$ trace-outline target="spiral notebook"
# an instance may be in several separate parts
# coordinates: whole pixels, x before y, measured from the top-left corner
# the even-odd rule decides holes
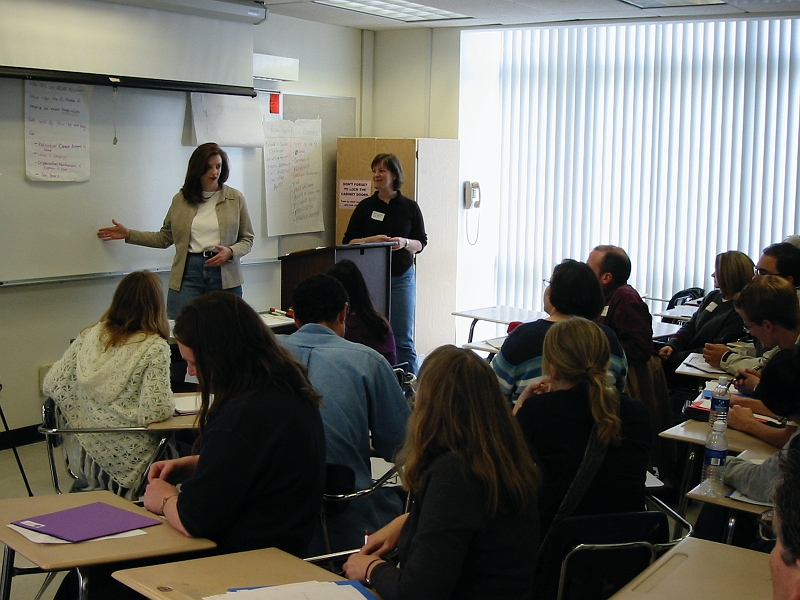
[[[163,523],[160,519],[143,515],[101,502],[97,502],[51,513],[31,517],[13,522],[14,525],[71,542],[77,542],[157,525]]]

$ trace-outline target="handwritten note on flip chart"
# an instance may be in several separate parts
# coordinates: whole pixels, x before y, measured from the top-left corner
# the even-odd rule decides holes
[[[249,147],[261,147],[264,143],[263,132],[260,125],[262,121],[260,101],[257,97],[230,96],[218,94],[191,93],[191,99],[194,140],[197,145],[209,142],[215,142],[222,146]]]
[[[273,121],[263,123],[265,142],[263,155],[265,173],[267,224],[269,236],[320,231],[324,230],[322,211],[322,173],[321,120],[300,119],[295,122],[287,121]]]
[[[91,86],[47,82],[25,81],[25,153],[27,178],[36,181],[88,181],[90,172],[89,147],[89,115],[88,100],[91,93]]]

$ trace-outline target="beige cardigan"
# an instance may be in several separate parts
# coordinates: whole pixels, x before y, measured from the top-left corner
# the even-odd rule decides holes
[[[215,207],[220,229],[220,245],[232,248],[234,260],[221,266],[221,273],[223,289],[227,289],[241,285],[243,281],[240,262],[240,258],[251,251],[254,234],[243,193],[224,184],[222,191]],[[191,225],[199,206],[187,202],[180,191],[173,197],[171,205],[160,231],[154,232],[131,230],[125,243],[158,248],[166,248],[175,243],[176,252],[171,271],[169,288],[180,291],[191,235]]]

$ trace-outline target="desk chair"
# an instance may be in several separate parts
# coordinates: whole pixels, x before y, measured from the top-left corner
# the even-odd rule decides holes
[[[342,514],[347,508],[351,501],[371,495],[390,482],[398,475],[398,470],[395,465],[368,488],[360,490],[355,490],[355,474],[352,468],[347,465],[328,463],[326,467],[326,475],[322,508],[320,514],[323,536],[327,553],[331,555],[332,549],[329,537],[327,523],[328,518]],[[351,553],[359,549],[354,549]]]
[[[669,525],[666,515],[659,511],[644,511],[640,512],[570,517],[553,525],[540,550],[534,583],[534,598],[538,600],[599,600],[608,598],[620,589],[651,564],[660,552],[669,545]]]
[[[680,291],[674,294],[667,304],[667,310],[671,309],[684,304],[688,301],[703,298],[705,293],[703,288],[696,287],[692,287]],[[681,324],[680,320],[663,317],[662,322]]]
[[[55,456],[55,449],[61,446],[61,452],[69,474],[75,481],[79,476],[74,466],[77,459],[70,451],[70,445],[67,440],[68,436],[90,433],[148,432],[147,427],[116,427],[94,428],[70,428],[61,414],[53,398],[49,398],[42,404],[42,425],[37,430],[46,437],[46,447],[51,477],[54,489],[57,494],[62,494]],[[167,448],[169,439],[169,435],[162,435],[155,451],[148,463],[145,473],[149,470],[151,464],[164,454]],[[140,496],[147,482],[145,477],[135,492],[134,497]]]

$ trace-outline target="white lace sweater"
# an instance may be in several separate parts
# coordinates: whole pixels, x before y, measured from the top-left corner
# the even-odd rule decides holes
[[[127,343],[105,350],[106,331],[103,322],[82,331],[61,359],[55,363],[44,380],[43,393],[54,399],[70,427],[144,426],[168,418],[174,410],[169,378],[170,350],[167,341],[157,335],[135,334]],[[106,433],[75,435],[88,455],[119,484],[131,489],[142,479],[146,466],[156,447],[156,437],[146,433]]]

